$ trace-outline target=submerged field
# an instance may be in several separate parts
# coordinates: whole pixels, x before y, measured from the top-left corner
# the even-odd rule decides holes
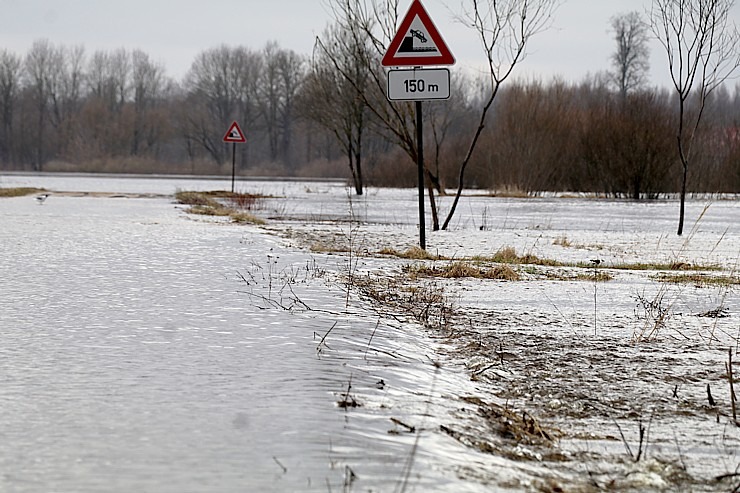
[[[173,200],[175,189],[213,190],[222,183],[124,181],[92,182],[18,177],[1,184],[43,187],[52,194],[43,206],[22,197],[0,202],[6,226],[6,254],[39,248],[38,241],[56,241],[82,252],[90,241],[97,255],[109,256],[96,277],[109,293],[104,274],[119,256],[121,243],[128,254],[111,279],[128,289],[141,282],[167,297],[155,310],[142,297],[117,299],[113,316],[100,309],[82,331],[71,331],[80,315],[91,318],[84,302],[65,315],[65,345],[84,333],[84,347],[101,347],[114,386],[119,351],[156,368],[147,378],[169,371],[159,363],[164,354],[177,371],[171,377],[183,392],[167,396],[175,403],[208,393],[199,407],[210,421],[197,423],[200,440],[218,449],[209,439],[223,405],[227,409],[229,457],[253,443],[246,469],[231,469],[219,454],[218,467],[241,481],[218,484],[316,491],[731,491],[740,483],[740,431],[734,420],[729,373],[739,374],[740,202],[727,200],[689,202],[686,235],[675,236],[677,204],[569,198],[508,199],[468,195],[449,231],[427,232],[427,252],[419,251],[414,190],[372,190],[358,198],[338,183],[243,183],[242,191],[261,197],[248,211],[266,224],[235,224],[229,215],[192,214]],[[248,424],[269,418],[271,406],[284,423],[302,423],[296,434],[265,436]],[[25,297],[13,295],[2,323],[26,335],[33,322],[53,325],[59,314],[21,324],[7,314],[23,313]],[[54,272],[39,271],[28,280],[71,270],[62,282],[86,290],[81,267],[49,256]],[[33,255],[23,254],[16,271],[40,269]],[[192,443],[157,430],[148,432],[164,443]],[[28,243],[7,240],[13,226],[31,236]],[[77,366],[98,372],[99,355],[92,355]],[[193,420],[175,413],[161,429]],[[258,360],[269,357],[270,377],[262,376]],[[215,401],[207,390],[215,377],[221,384]],[[121,482],[128,486],[159,487],[162,482]],[[145,354],[129,344],[145,336]],[[215,291],[199,289],[189,279],[201,283],[214,283]],[[157,398],[162,390],[143,381],[149,394]],[[198,309],[200,297],[220,310]],[[192,463],[209,464],[208,457],[186,456]],[[246,393],[238,406],[226,395]],[[137,474],[136,461],[128,457],[129,473]],[[69,224],[80,224],[74,238],[69,238]],[[323,431],[304,444],[305,432]],[[191,373],[192,389],[178,376]],[[199,468],[182,469],[183,481]],[[144,451],[161,456],[149,441]],[[54,355],[60,349],[45,341]]]

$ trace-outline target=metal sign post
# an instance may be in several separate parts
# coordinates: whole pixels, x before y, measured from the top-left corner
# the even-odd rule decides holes
[[[233,194],[235,190],[235,170],[236,148],[236,143],[232,143],[232,170],[231,189],[231,193]]]
[[[454,65],[455,59],[426,11],[419,0],[413,0],[409,10],[403,19],[384,56],[381,63],[385,67],[415,67],[411,69],[388,71],[388,87],[387,96],[390,101],[415,101],[416,115],[417,164],[418,172],[420,247],[426,250],[424,200],[424,192],[425,174],[423,150],[423,114],[422,101],[445,99],[450,98],[450,75],[448,69],[421,69],[425,66]]]
[[[223,143],[232,143],[232,168],[231,191],[232,195],[235,191],[235,171],[236,149],[236,143],[245,143],[246,141],[244,134],[235,120],[229,128],[229,129],[223,138]]]
[[[422,101],[416,101],[416,114],[417,136],[417,156],[418,178],[418,190],[419,214],[420,220],[419,224],[420,242],[420,248],[426,250],[424,199],[424,167],[423,144],[423,124]]]

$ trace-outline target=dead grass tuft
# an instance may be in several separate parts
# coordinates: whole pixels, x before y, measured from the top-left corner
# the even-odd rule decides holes
[[[475,448],[484,453],[499,455],[515,460],[521,460],[525,458],[511,445],[518,444],[534,445],[547,448],[551,446],[559,436],[562,436],[562,432],[552,429],[545,429],[538,420],[529,413],[525,411],[518,412],[494,403],[486,402],[475,396],[461,397],[463,402],[476,406],[479,414],[484,420],[492,432],[506,441],[502,443],[486,439],[479,433],[472,433],[464,429],[457,429],[443,425],[440,426],[441,431],[468,446]]]
[[[692,284],[698,287],[705,287],[709,286],[722,287],[727,287],[736,285],[740,285],[740,277],[734,276],[717,276],[698,273],[687,273],[683,274],[660,274],[652,278],[660,282],[679,284]]]
[[[404,252],[399,252],[392,248],[384,248],[377,253],[381,255],[387,255],[405,259],[416,260],[442,260],[443,258],[437,255],[433,255],[419,247],[415,246],[408,249]]]
[[[45,189],[40,188],[24,187],[14,187],[12,188],[0,188],[0,197],[5,198],[25,196],[34,194],[39,193],[45,192]]]
[[[202,192],[184,191],[177,191],[175,194],[175,199],[178,203],[188,205],[206,207],[217,208],[222,206],[219,202],[212,198],[207,194]],[[192,212],[197,214],[201,212]]]
[[[558,245],[564,247],[570,247],[573,245],[571,241],[567,238],[568,237],[564,235],[555,239],[553,242],[554,245]]]
[[[563,263],[552,259],[542,259],[534,255],[529,254],[523,255],[519,255],[513,247],[503,247],[496,252],[492,257],[475,257],[474,260],[488,261],[497,263],[522,265],[523,264],[558,267],[564,265]]]
[[[214,206],[206,205],[194,205],[185,211],[190,214],[201,215],[216,216],[221,217],[230,215],[231,211],[223,206],[218,205]]]
[[[645,271],[653,270],[676,271],[714,271],[721,270],[721,267],[717,265],[708,265],[694,264],[683,262],[657,263],[641,263],[630,263],[610,265],[608,268],[620,270]],[[585,263],[577,264],[578,267],[588,267],[589,265]]]
[[[576,275],[575,280],[583,281],[600,282],[607,282],[613,280],[614,278],[611,274],[605,271],[598,271],[591,273],[583,273]]]
[[[249,197],[257,197],[245,194],[217,191],[207,192],[177,191],[175,195],[177,202],[182,204],[191,205],[186,212],[197,215],[204,215],[220,217],[230,217],[234,223],[243,224],[256,224],[260,225],[265,224],[265,221],[250,213],[243,211],[254,207],[256,199],[253,200]],[[225,198],[230,204],[235,205],[230,207],[225,205],[214,197]]]
[[[407,272],[414,275],[430,277],[453,278],[472,278],[497,280],[516,281],[520,280],[519,274],[510,267],[506,265],[496,266],[492,268],[482,268],[478,266],[463,262],[455,262],[445,266],[434,266],[416,265],[407,267]]]
[[[240,224],[248,224],[263,225],[267,223],[263,219],[259,218],[252,214],[247,212],[231,212],[230,216],[233,222]]]
[[[214,207],[221,206],[226,206],[237,209],[246,210],[255,210],[259,208],[261,199],[267,198],[263,195],[246,193],[215,190],[202,192],[178,190],[175,194],[175,198],[179,203],[189,205],[205,205]],[[224,201],[220,203],[219,199]]]

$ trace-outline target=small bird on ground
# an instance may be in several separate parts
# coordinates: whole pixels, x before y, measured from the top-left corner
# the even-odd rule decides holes
[[[598,259],[591,259],[590,262],[595,266],[597,266],[601,264],[602,262],[602,260]]]
[[[45,200],[49,197],[50,194],[43,194],[36,196],[35,199],[39,205],[43,204]]]

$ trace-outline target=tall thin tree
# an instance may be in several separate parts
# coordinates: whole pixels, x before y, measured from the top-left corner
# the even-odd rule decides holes
[[[635,11],[619,14],[611,18],[611,26],[616,48],[611,58],[612,66],[611,78],[620,94],[622,101],[626,100],[628,93],[641,87],[647,82],[647,76],[649,68],[649,33],[649,25],[644,22],[640,13]]]
[[[680,194],[680,210],[677,234],[683,235],[688,172],[693,155],[693,146],[708,98],[715,89],[732,76],[740,64],[740,35],[735,24],[730,19],[730,10],[735,5],[735,0],[652,0],[651,27],[666,52],[671,80],[677,96],[678,112],[677,133],[676,137],[679,157],[683,170]]]
[[[461,21],[475,31],[483,47],[488,71],[486,93],[481,109],[477,128],[472,137],[466,153],[459,166],[458,187],[455,197],[442,229],[447,229],[453,217],[465,184],[465,172],[470,162],[486,123],[488,113],[502,85],[511,75],[518,64],[525,58],[527,46],[533,36],[549,27],[555,11],[562,0],[472,0],[471,5],[463,14]]]

